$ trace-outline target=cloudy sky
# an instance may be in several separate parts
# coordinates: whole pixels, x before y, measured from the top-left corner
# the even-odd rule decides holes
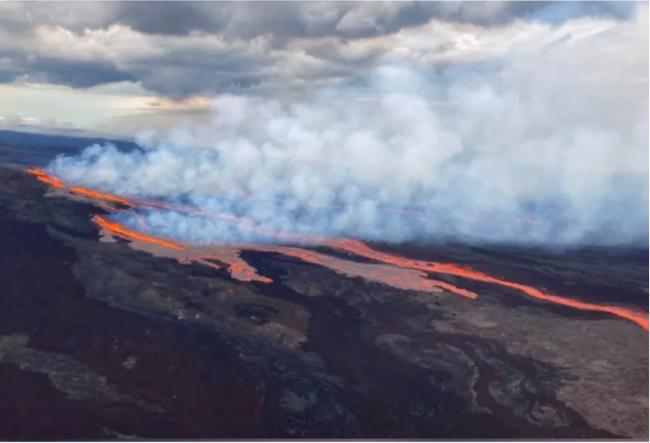
[[[201,123],[210,119],[213,98],[225,94],[271,97],[276,101],[329,87],[347,88],[351,95],[363,95],[363,86],[381,65],[405,65],[438,79],[465,75],[477,66],[497,68],[506,56],[542,53],[553,47],[599,38],[610,32],[635,34],[616,47],[599,44],[585,46],[593,58],[606,57],[613,50],[634,69],[618,69],[616,82],[635,84],[647,93],[647,3],[452,2],[395,3],[311,2],[212,3],[206,2],[97,2],[77,3],[1,2],[0,7],[0,128],[91,132],[130,137],[142,129],[161,129],[185,121]]]

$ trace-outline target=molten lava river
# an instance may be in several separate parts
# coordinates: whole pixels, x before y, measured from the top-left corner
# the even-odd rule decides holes
[[[27,168],[26,172],[52,188],[55,192],[90,200],[99,204],[110,212],[141,208],[172,209],[176,211],[183,211],[204,217],[213,217],[223,222],[236,223],[247,229],[255,230],[276,238],[283,243],[293,243],[301,246],[289,246],[270,244],[243,244],[211,245],[183,243],[166,239],[146,233],[146,225],[143,220],[141,232],[134,230],[118,222],[99,215],[94,215],[93,220],[106,236],[119,237],[131,241],[133,246],[151,253],[175,258],[182,263],[197,262],[214,268],[227,270],[234,279],[246,282],[272,283],[272,279],[260,274],[241,257],[241,251],[247,250],[279,254],[309,263],[325,267],[348,277],[358,277],[400,289],[429,292],[447,291],[470,301],[479,297],[476,293],[431,277],[431,274],[450,275],[515,290],[525,296],[545,302],[585,311],[606,313],[632,322],[648,331],[648,312],[619,306],[591,303],[560,295],[452,263],[416,260],[378,250],[359,240],[295,236],[288,233],[266,230],[251,221],[228,214],[208,215],[191,206],[171,205],[165,202],[127,198],[89,189],[69,185],[46,171],[35,168]],[[310,249],[315,246],[346,253],[351,259],[340,258]],[[365,258],[365,262],[357,261],[354,257]]]

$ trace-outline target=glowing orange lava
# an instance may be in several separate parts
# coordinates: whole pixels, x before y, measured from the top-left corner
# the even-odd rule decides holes
[[[30,174],[36,177],[38,181],[49,185],[59,189],[63,189],[67,186],[60,180],[55,177],[51,176],[44,171],[37,168],[26,168],[25,171]]]
[[[241,281],[258,281],[264,283],[271,283],[274,281],[267,277],[259,275],[255,269],[247,263],[242,260],[231,263],[228,270],[231,275],[234,278]]]
[[[109,194],[80,187],[73,187],[68,190],[73,193],[87,197],[92,199],[96,199],[108,201],[125,205],[130,206],[131,204],[127,199]]]
[[[552,303],[582,310],[608,313],[632,321],[648,331],[648,313],[616,306],[593,304],[545,292],[523,284],[512,282],[477,271],[467,267],[462,267],[455,264],[414,260],[375,250],[361,241],[346,239],[330,242],[329,246],[360,256],[401,267],[416,269],[428,272],[448,274],[518,290],[533,298]]]
[[[110,233],[133,240],[144,242],[179,251],[185,249],[185,247],[179,244],[167,240],[133,231],[116,222],[112,222],[99,215],[95,215],[92,220],[99,225],[103,229]]]
[[[353,277],[359,277],[400,289],[428,292],[437,292],[442,289],[473,300],[478,296],[474,293],[444,282],[429,278],[425,273],[417,271],[391,266],[355,262],[331,256],[302,248],[266,245],[251,245],[243,248],[264,252],[272,252],[295,258],[310,263],[328,268],[338,273]]]
[[[535,299],[585,311],[608,313],[630,321],[648,331],[648,314],[642,311],[615,306],[589,303],[546,292],[527,285],[513,282],[472,269],[454,264],[410,259],[373,249],[364,242],[352,239],[330,240],[318,237],[296,235],[266,229],[253,221],[230,214],[207,214],[197,208],[144,199],[129,199],[80,187],[70,187],[59,179],[38,168],[26,168],[26,172],[34,176],[41,182],[62,190],[91,199],[120,204],[133,207],[140,206],[177,210],[205,217],[214,218],[238,224],[246,228],[280,240],[325,246],[378,262],[383,264],[362,263],[338,258],[303,248],[271,245],[228,245],[210,246],[186,245],[135,231],[97,215],[92,220],[108,233],[139,242],[160,247],[174,252],[176,258],[182,261],[196,261],[220,269],[212,260],[226,264],[231,275],[238,280],[271,283],[271,279],[261,275],[240,257],[240,250],[252,250],[277,253],[322,266],[351,277],[359,277],[401,289],[425,291],[444,290],[471,299],[477,299],[476,293],[429,277],[427,273],[448,274],[517,290]],[[144,219],[140,218],[140,222],[145,228]]]
[[[81,187],[70,187],[58,178],[38,168],[26,168],[25,171],[34,176],[41,182],[52,186],[58,189],[66,190],[71,193],[85,197],[90,199],[99,200],[122,204],[128,206],[134,206],[128,199],[110,194],[85,188]]]

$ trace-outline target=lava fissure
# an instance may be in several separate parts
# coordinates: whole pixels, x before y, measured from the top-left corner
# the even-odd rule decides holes
[[[601,305],[581,301],[546,292],[526,285],[502,279],[467,267],[463,267],[455,264],[414,260],[383,252],[373,249],[361,241],[348,239],[329,242],[330,246],[356,255],[399,266],[430,272],[457,276],[473,280],[497,285],[520,291],[533,298],[544,301],[587,311],[602,312],[611,314],[634,322],[648,331],[648,313],[641,311],[617,306]]]
[[[215,260],[226,265],[231,276],[242,281],[257,281],[270,284],[272,279],[258,274],[255,268],[240,257],[241,250],[277,253],[331,269],[339,273],[352,277],[359,277],[401,289],[434,292],[442,290],[470,299],[477,299],[477,293],[429,277],[428,273],[452,275],[516,290],[538,300],[585,311],[607,313],[633,322],[648,331],[648,312],[611,305],[601,305],[578,300],[543,291],[533,287],[499,278],[474,269],[453,264],[410,259],[374,249],[362,241],[351,239],[330,240],[325,238],[296,235],[266,229],[253,221],[230,214],[207,214],[199,209],[184,205],[174,205],[157,201],[130,199],[80,187],[72,187],[41,169],[27,167],[26,172],[34,176],[42,183],[89,199],[118,204],[133,208],[140,206],[176,210],[237,224],[246,228],[280,240],[328,247],[371,260],[378,263],[363,263],[339,258],[311,250],[297,247],[259,244],[245,245],[192,245],[165,239],[133,230],[99,215],[93,216],[93,221],[106,232],[132,241],[159,247],[171,252],[180,261],[195,261],[218,269],[222,268],[210,260]],[[139,218],[141,226],[147,227],[143,218]]]
[[[121,204],[127,206],[135,206],[135,204],[128,199],[110,194],[81,187],[73,187],[68,185],[58,178],[38,168],[26,168],[25,170],[27,173],[36,177],[38,181],[49,185],[55,188],[67,191],[73,194],[88,198],[92,200],[98,200]]]
[[[187,248],[177,243],[167,240],[130,230],[119,223],[110,221],[99,215],[95,215],[92,220],[103,229],[109,232],[131,240],[141,241],[147,243],[156,245],[177,251],[181,251]]]

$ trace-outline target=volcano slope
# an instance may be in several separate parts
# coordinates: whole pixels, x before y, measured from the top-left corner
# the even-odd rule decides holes
[[[250,280],[208,260],[187,260],[101,228],[95,221],[122,203],[93,200],[85,194],[63,195],[25,172],[23,166],[4,164],[0,169],[0,225],[1,251],[0,372],[5,382],[0,385],[1,438],[291,438],[648,438],[648,331],[642,325],[610,313],[586,310],[526,296],[516,288],[442,272],[431,276],[439,283],[427,291],[367,276],[392,272],[375,252],[365,257],[331,247],[312,247],[311,261],[270,248],[242,248],[238,257],[263,278]],[[648,310],[648,250],[590,248],[560,253],[535,249],[461,246],[371,245],[373,251],[415,260],[451,263],[591,305],[614,305],[638,314]],[[454,288],[478,295],[469,298]]]

